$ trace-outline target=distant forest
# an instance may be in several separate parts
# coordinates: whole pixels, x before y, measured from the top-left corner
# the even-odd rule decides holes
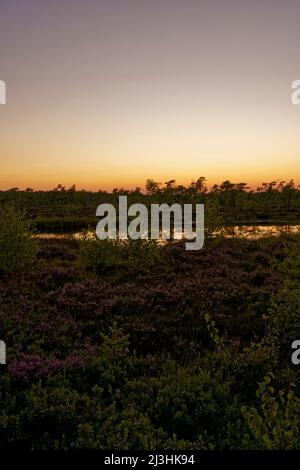
[[[300,186],[295,185],[294,180],[264,183],[255,189],[250,189],[246,183],[234,183],[227,180],[208,189],[206,177],[200,177],[187,186],[177,185],[175,180],[170,180],[162,184],[150,179],[146,181],[145,189],[137,188],[130,190],[118,187],[111,192],[101,190],[94,192],[77,189],[75,184],[68,188],[60,184],[51,191],[36,191],[30,187],[24,191],[14,188],[4,191],[0,191],[0,205],[10,203],[24,209],[28,217],[35,220],[36,226],[39,230],[48,229],[69,230],[88,227],[96,223],[95,211],[98,205],[107,202],[118,205],[118,195],[127,195],[129,204],[140,202],[146,205],[154,203],[203,203],[215,210],[221,216],[224,225],[247,224],[287,224],[298,223],[300,216]]]

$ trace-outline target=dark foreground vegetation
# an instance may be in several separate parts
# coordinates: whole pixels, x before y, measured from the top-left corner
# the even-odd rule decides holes
[[[83,190],[77,191],[75,185],[69,188],[59,185],[51,191],[34,191],[31,187],[22,192],[17,188],[12,188],[7,191],[0,191],[0,206],[9,203],[25,210],[28,217],[35,220],[36,229],[43,231],[70,231],[83,228],[94,227],[97,221],[95,215],[97,206],[102,203],[111,203],[117,206],[119,195],[127,195],[129,204],[140,202],[149,207],[152,203],[193,203],[204,203],[207,209],[218,213],[222,218],[224,225],[252,224],[259,223],[281,224],[298,223],[300,216],[300,189],[293,180],[265,183],[255,189],[249,188],[246,183],[236,183],[225,181],[208,189],[205,177],[200,177],[187,186],[177,185],[174,179],[161,184],[148,179],[143,192],[140,187],[133,190],[115,189],[110,193],[101,190],[93,192]]]
[[[30,237],[30,224],[24,216],[10,208],[2,212],[0,222],[0,338],[7,344],[7,365],[0,369],[0,448],[55,449],[300,449],[300,370],[291,363],[291,342],[300,338],[300,237],[296,235],[254,241],[220,238],[207,240],[204,249],[194,252],[185,251],[183,243],[172,243],[164,246],[136,241],[123,243],[67,239],[35,240]]]

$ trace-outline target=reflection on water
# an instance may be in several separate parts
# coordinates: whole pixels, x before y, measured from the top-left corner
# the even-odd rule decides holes
[[[258,226],[252,225],[254,226],[240,226],[226,227],[224,235],[225,237],[238,238],[256,239],[268,237],[273,236],[278,236],[282,234],[293,234],[300,233],[300,225],[262,225]]]
[[[278,236],[283,233],[287,234],[291,234],[300,233],[300,225],[263,225],[257,226],[253,225],[251,226],[237,226],[227,227],[216,231],[214,235],[222,235],[227,238],[239,238],[256,239],[268,237],[273,236]],[[34,236],[40,239],[65,238],[72,238],[77,240],[81,240],[85,237],[89,237],[93,238],[96,232],[88,231],[82,231],[78,232],[69,234],[65,233],[41,233]],[[177,238],[181,238],[177,234]]]

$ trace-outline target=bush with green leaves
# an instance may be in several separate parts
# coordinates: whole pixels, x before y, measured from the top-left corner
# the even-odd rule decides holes
[[[268,373],[260,384],[257,391],[258,407],[242,407],[242,412],[250,431],[250,439],[247,440],[246,447],[251,447],[270,450],[274,449],[278,450],[299,449],[300,445],[300,398],[292,391],[281,390],[277,392],[271,384],[274,374]]]
[[[5,206],[0,210],[0,273],[5,274],[20,272],[27,268],[34,263],[37,252],[37,242],[32,237],[32,222],[26,218],[25,213],[11,205]]]
[[[294,339],[299,338],[300,332],[300,237],[293,237],[286,245],[283,250],[284,258],[274,266],[283,277],[284,281],[283,286],[279,291],[272,295],[270,308],[269,310],[275,331],[279,339],[281,344],[285,349],[289,348]]]
[[[100,240],[94,235],[87,234],[81,242],[80,252],[82,265],[89,271],[100,273],[115,271],[126,272],[149,269],[158,263],[162,264],[162,257],[163,253],[158,243],[152,240],[144,240],[140,239],[134,240],[129,239],[125,240],[113,239]]]
[[[300,287],[294,289],[286,287],[280,290],[277,294],[273,296],[270,311],[274,325],[280,339],[281,344],[289,346],[294,339],[299,337],[300,333]]]
[[[295,236],[291,238],[289,237],[284,237],[283,240],[286,240],[283,251],[284,258],[281,262],[277,264],[277,268],[279,272],[283,274],[285,278],[295,285],[299,285],[300,281],[300,236]]]

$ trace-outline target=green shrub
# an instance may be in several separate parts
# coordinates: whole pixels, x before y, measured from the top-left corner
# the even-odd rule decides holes
[[[0,272],[3,274],[7,274],[20,272],[27,268],[34,263],[37,251],[37,241],[32,239],[32,224],[30,220],[26,219],[25,213],[23,211],[15,209],[14,206],[6,206],[0,210]]]
[[[246,443],[247,447],[249,446],[261,449],[276,450],[300,449],[300,398],[295,396],[294,392],[281,390],[277,393],[271,383],[273,377],[273,373],[268,373],[262,383],[260,383],[257,392],[258,402],[258,408],[243,406],[242,413],[250,430],[251,436],[253,440],[251,446],[251,439]]]
[[[285,288],[280,290],[277,294],[273,296],[270,311],[272,319],[277,331],[278,331],[281,343],[290,344],[292,340],[298,337],[300,333],[300,288],[290,289],[286,286]]]
[[[277,293],[272,295],[270,312],[275,329],[282,345],[290,347],[291,342],[300,335],[300,240],[298,236],[293,238],[283,251],[285,255],[284,259],[276,265],[276,269],[280,272],[284,279],[284,286]]]
[[[281,263],[279,263],[277,268],[279,272],[283,274],[285,278],[291,282],[295,282],[296,284],[300,282],[300,238],[298,235],[293,237],[290,241],[285,247],[283,251],[285,257]]]
[[[119,270],[128,272],[137,270],[142,271],[145,269],[150,269],[158,263],[162,264],[162,250],[156,241],[139,239],[137,240],[114,240],[108,239],[104,240],[100,240],[95,236],[87,235],[81,242],[80,252],[81,262],[84,268],[90,271],[100,273]]]

